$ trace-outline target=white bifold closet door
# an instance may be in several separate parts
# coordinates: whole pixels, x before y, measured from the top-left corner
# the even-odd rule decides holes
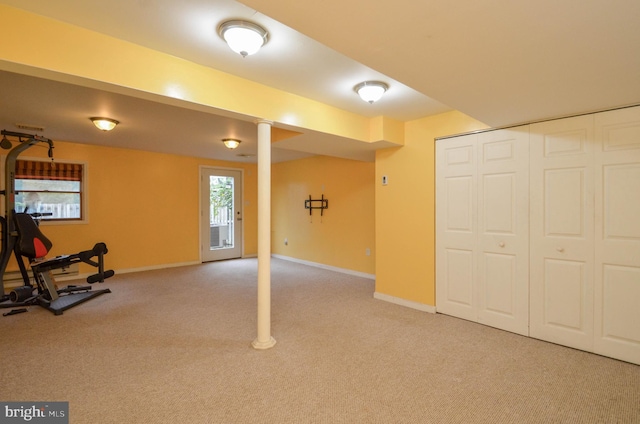
[[[593,196],[594,190],[593,115],[533,124],[530,126],[531,178],[531,305],[530,336],[584,350],[591,350],[593,346],[594,245]]]
[[[635,363],[640,365],[640,107],[596,114],[595,119],[595,135],[599,152],[595,157],[595,178],[597,182],[595,190],[595,253],[594,352]]]
[[[531,312],[530,335],[540,339],[640,364],[640,108],[636,107],[530,125],[531,143]]]
[[[439,312],[528,336],[529,308],[529,255],[528,222],[529,208],[528,135],[527,126],[439,140],[436,144],[436,305]]]
[[[436,144],[436,307],[439,312],[567,346],[640,364],[640,106],[539,123],[506,130],[499,130],[438,140]]]

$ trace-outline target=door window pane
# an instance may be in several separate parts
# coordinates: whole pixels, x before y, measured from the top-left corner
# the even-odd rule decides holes
[[[210,176],[210,249],[222,249],[234,247],[234,178],[225,176]]]

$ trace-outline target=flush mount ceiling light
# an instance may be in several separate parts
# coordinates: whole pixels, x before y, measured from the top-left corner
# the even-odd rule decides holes
[[[388,89],[388,85],[382,82],[376,81],[365,81],[355,86],[354,89],[359,95],[363,100],[371,104],[379,100],[382,96]]]
[[[226,147],[233,150],[234,149],[238,147],[241,142],[240,140],[234,139],[223,139],[222,141]]]
[[[97,128],[103,131],[110,131],[114,129],[119,123],[119,121],[113,119],[100,117],[91,117],[90,119],[94,124]]]
[[[266,30],[260,26],[250,22],[239,20],[233,20],[222,23],[219,27],[218,30],[219,35],[226,41],[232,50],[244,57],[255,53],[267,42],[268,34]]]

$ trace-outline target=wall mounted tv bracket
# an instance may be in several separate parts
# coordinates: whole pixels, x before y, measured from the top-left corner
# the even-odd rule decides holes
[[[323,216],[323,211],[328,208],[328,199],[325,199],[323,194],[320,199],[312,199],[311,195],[309,195],[309,199],[305,200],[305,209],[309,209],[310,216],[312,216],[312,211],[315,209],[319,209],[321,212],[321,216]]]

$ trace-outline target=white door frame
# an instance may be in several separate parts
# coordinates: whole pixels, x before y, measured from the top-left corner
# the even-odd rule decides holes
[[[198,189],[199,209],[198,241],[199,251],[199,262],[203,262],[204,259],[203,254],[205,241],[203,235],[203,228],[204,222],[209,216],[205,217],[204,210],[203,192],[204,188],[204,177],[205,173],[209,174],[216,171],[230,171],[240,173],[241,182],[240,187],[240,199],[234,199],[234,203],[236,206],[236,210],[241,211],[240,217],[244,218],[244,169],[238,168],[211,166],[199,165],[199,185]],[[235,242],[240,244],[240,257],[244,257],[244,227],[242,219],[240,221],[236,220],[236,225],[240,225],[240,235],[239,240],[235,240]]]

